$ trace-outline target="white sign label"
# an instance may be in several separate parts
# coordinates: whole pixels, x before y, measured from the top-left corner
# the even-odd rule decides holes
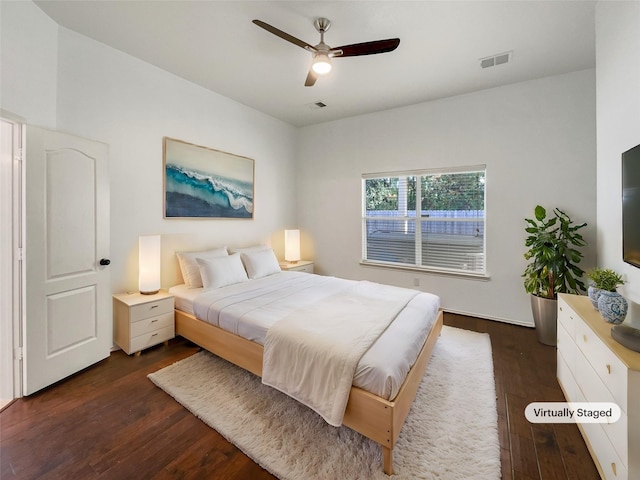
[[[606,402],[532,402],[525,409],[525,416],[530,423],[614,423],[618,421],[621,415],[621,409],[617,404]]]

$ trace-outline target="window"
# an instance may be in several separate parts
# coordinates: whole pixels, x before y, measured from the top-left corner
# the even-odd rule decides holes
[[[484,275],[485,269],[485,165],[451,170],[431,170],[363,175],[363,262],[375,264],[468,274]]]

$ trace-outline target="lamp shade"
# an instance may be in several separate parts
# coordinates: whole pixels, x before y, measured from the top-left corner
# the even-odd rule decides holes
[[[294,230],[285,230],[285,260],[291,262],[296,262],[300,260],[300,231],[296,229]]]
[[[160,288],[161,246],[161,239],[160,235],[146,235],[139,237],[139,291],[143,294],[154,294],[158,292]]]

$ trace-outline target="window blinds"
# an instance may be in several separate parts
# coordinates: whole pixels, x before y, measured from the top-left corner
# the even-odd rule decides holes
[[[363,261],[416,268],[485,274],[485,166],[452,171],[436,170],[363,175]]]

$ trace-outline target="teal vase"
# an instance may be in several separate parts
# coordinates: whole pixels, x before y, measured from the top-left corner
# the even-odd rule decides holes
[[[605,320],[610,323],[619,324],[623,322],[627,314],[628,308],[628,302],[617,292],[610,292],[602,289],[598,298],[598,309]]]

